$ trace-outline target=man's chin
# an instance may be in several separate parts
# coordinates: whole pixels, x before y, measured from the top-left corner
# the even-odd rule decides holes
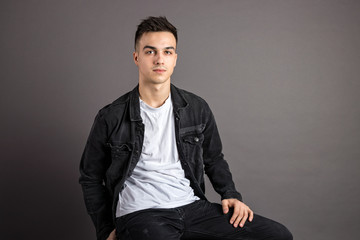
[[[151,84],[164,84],[168,82],[170,82],[170,78],[166,79],[152,79],[150,80]]]

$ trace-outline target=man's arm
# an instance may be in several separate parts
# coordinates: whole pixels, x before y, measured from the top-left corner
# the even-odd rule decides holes
[[[228,213],[230,207],[235,209],[229,222],[235,226],[233,227],[243,226],[248,218],[251,222],[253,219],[253,212],[247,205],[243,203],[241,194],[236,190],[229,167],[222,153],[222,145],[214,117],[210,109],[207,104],[205,110],[207,121],[204,131],[203,155],[206,175],[207,174],[216,192],[218,192],[221,196],[223,210],[224,214]]]
[[[240,193],[236,190],[228,164],[224,158],[222,151],[222,145],[214,117],[208,105],[206,104],[203,109],[204,113],[203,113],[205,120],[205,127],[203,133],[204,135],[203,150],[204,170],[213,186],[215,191],[220,194],[222,200],[225,199],[235,198],[242,202],[242,197]]]
[[[112,199],[104,185],[105,174],[110,162],[110,158],[106,148],[107,134],[107,126],[99,111],[95,119],[82,156],[80,166],[80,173],[81,175],[79,181],[82,187],[86,208],[88,213],[91,217],[96,229],[97,239],[102,240],[106,239],[115,227],[113,223],[112,214]]]

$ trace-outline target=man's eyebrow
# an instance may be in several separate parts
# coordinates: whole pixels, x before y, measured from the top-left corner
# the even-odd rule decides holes
[[[157,50],[156,47],[151,46],[147,45],[145,46],[144,46],[143,50],[147,48],[154,50]],[[169,50],[167,49],[171,49],[175,50],[176,49],[172,46],[167,47],[163,48],[165,49]]]

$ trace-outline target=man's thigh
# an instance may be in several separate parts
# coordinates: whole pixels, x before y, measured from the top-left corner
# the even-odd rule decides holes
[[[161,210],[154,209],[150,210],[150,209],[129,214],[116,219],[116,231],[117,239],[126,240],[157,240],[161,239],[174,240],[180,240],[183,230],[184,225],[182,220],[183,216],[180,210],[175,209]]]
[[[248,240],[252,239],[283,240],[292,240],[292,235],[284,226],[277,222],[255,214],[252,222],[246,221],[246,222],[243,228],[238,227],[236,228],[229,222],[232,215],[232,210],[227,214],[223,214],[222,207],[220,204],[212,203],[202,200],[185,208],[185,228],[184,233],[181,239],[185,240],[194,239],[217,239],[221,240],[232,239],[244,239]]]

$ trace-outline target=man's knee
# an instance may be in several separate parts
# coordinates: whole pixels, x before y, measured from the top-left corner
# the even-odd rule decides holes
[[[278,240],[293,240],[293,237],[291,232],[282,224],[273,220],[262,217],[257,215],[256,218],[258,221],[257,225],[264,226],[259,228],[264,230],[266,231],[260,233],[261,237],[268,236],[270,240],[271,239]],[[258,229],[254,229],[255,232]]]
[[[278,233],[278,238],[275,239],[282,240],[293,240],[293,238],[292,234],[285,226],[281,225],[281,229]]]

